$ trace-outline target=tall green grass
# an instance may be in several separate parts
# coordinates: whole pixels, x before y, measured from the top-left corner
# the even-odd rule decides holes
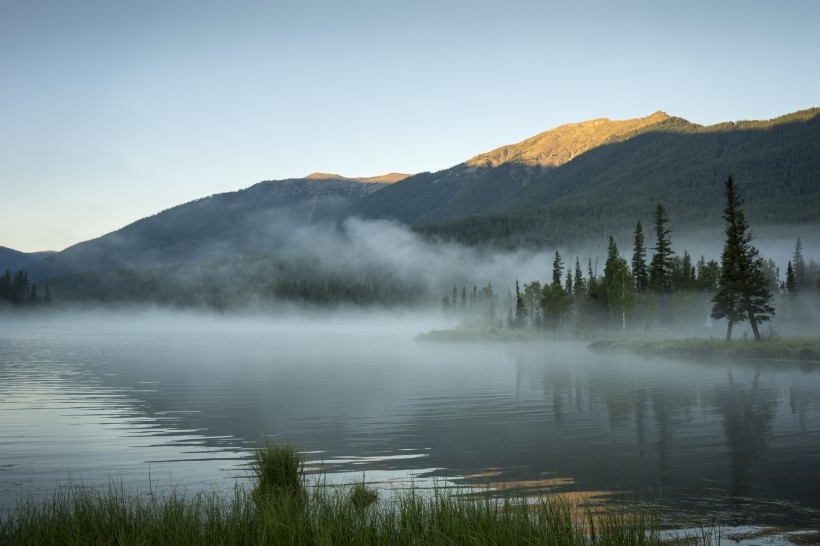
[[[303,461],[293,446],[267,443],[256,450],[251,464],[254,484],[250,492],[238,485],[230,499],[220,492],[128,494],[123,488],[112,485],[103,492],[78,485],[58,489],[48,501],[24,500],[0,520],[0,544],[84,544],[173,544],[177,545],[226,544],[366,544],[370,545],[469,544],[629,545],[660,544],[659,536],[648,517],[638,509],[629,511],[612,508],[579,516],[567,502],[553,496],[537,499],[462,496],[450,488],[436,488],[429,494],[410,489],[382,500],[363,483],[345,487],[306,483]]]

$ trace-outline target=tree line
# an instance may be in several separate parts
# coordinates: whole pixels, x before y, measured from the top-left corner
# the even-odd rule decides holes
[[[514,295],[511,291],[503,304],[507,309],[506,326],[511,329],[540,329],[557,332],[572,322],[577,333],[616,329],[626,333],[628,322],[633,328],[644,329],[649,325],[674,327],[687,318],[700,318],[704,304],[710,304],[710,318],[727,321],[726,339],[731,339],[734,325],[748,321],[755,339],[763,340],[762,324],[774,317],[773,294],[780,293],[789,301],[795,301],[799,293],[820,290],[819,265],[813,261],[805,262],[799,237],[795,245],[793,258],[788,263],[784,282],[779,279],[779,269],[772,260],[764,260],[751,242],[751,234],[734,180],[730,175],[725,184],[726,206],[723,213],[726,237],[720,262],[702,257],[695,261],[686,249],[680,256],[673,249],[668,215],[662,204],[655,206],[653,227],[654,247],[647,247],[646,236],[640,220],[635,225],[631,261],[622,256],[613,237],[609,237],[606,262],[600,275],[589,257],[584,265],[578,256],[573,264],[564,265],[563,258],[557,250],[553,258],[551,282],[543,284],[536,280],[521,285],[516,281]],[[442,299],[442,309],[449,313],[459,312],[469,317],[469,322],[491,326],[504,325],[493,313],[499,302],[496,294],[490,314],[486,296],[479,298],[475,286],[468,300],[466,287],[459,293],[455,286],[453,292]]]
[[[6,270],[0,278],[0,304],[4,304],[16,306],[31,306],[51,303],[51,297],[49,286],[46,285],[42,297],[38,291],[37,283],[30,283],[28,279],[28,273],[24,270],[19,270],[16,274],[12,275],[10,271]]]

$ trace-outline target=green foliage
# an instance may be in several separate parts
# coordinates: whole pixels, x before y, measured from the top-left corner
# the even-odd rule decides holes
[[[541,306],[544,326],[549,330],[557,331],[560,327],[567,316],[573,303],[572,295],[570,294],[559,284],[555,284],[545,285],[542,290],[541,299]]]
[[[663,206],[658,204],[655,210],[655,225],[656,245],[654,248],[655,252],[652,257],[649,268],[649,285],[652,290],[663,293],[671,293],[673,286],[673,268],[672,259],[675,254],[671,247],[671,230],[668,226],[669,218]]]
[[[615,256],[610,265],[610,275],[609,280],[604,276],[603,284],[607,299],[607,305],[611,317],[620,323],[622,332],[626,333],[626,319],[627,313],[633,309],[636,300],[635,283],[634,277],[630,271],[627,263],[625,259],[621,257]]]
[[[351,504],[357,509],[362,510],[376,503],[379,497],[378,491],[370,487],[363,481],[354,484],[351,489],[349,497]]]
[[[48,285],[46,285],[44,297],[39,296],[36,283],[29,283],[28,274],[26,270],[19,270],[13,277],[9,270],[6,270],[0,278],[0,306],[7,305],[18,307],[36,306],[42,303],[51,304],[51,296]]]
[[[250,467],[255,484],[251,496],[258,503],[285,498],[292,502],[303,502],[306,495],[304,469],[304,463],[301,455],[292,444],[279,444],[266,439],[263,444],[253,450]]]
[[[711,358],[723,363],[728,357],[741,360],[758,359],[778,360],[786,362],[820,362],[820,339],[803,337],[767,339],[766,343],[742,342],[729,343],[724,339],[639,339],[598,340],[589,345],[590,349],[609,352],[614,351],[626,351],[650,354],[687,357],[700,359]]]
[[[366,305],[415,305],[424,295],[424,287],[419,284],[398,280],[377,270],[355,273],[328,273],[314,260],[274,254],[249,253],[230,257],[183,263],[164,267],[101,270],[69,275],[51,282],[51,290],[60,302],[91,302],[107,304],[124,303],[147,303],[186,308],[203,307],[222,310],[262,303],[286,301],[327,306],[343,304]]]
[[[799,290],[804,290],[812,285],[810,280],[806,263],[802,253],[802,244],[800,238],[798,237],[795,244],[794,255],[792,261],[796,287]]]
[[[523,328],[528,326],[528,315],[527,308],[524,302],[524,300],[520,292],[518,279],[516,280],[515,287],[515,312],[513,326],[515,328]]]
[[[784,286],[785,290],[788,294],[793,294],[797,292],[797,286],[796,277],[792,266],[792,262],[790,260],[787,266],[785,282]]]
[[[646,262],[646,254],[645,239],[642,226],[639,220],[635,228],[634,237],[632,263],[632,270],[635,280],[635,288],[638,293],[644,292],[648,287],[649,280]]]
[[[552,284],[561,284],[561,280],[563,269],[563,263],[560,255],[557,249],[553,260],[552,271]]]
[[[189,545],[232,544],[363,544],[373,545],[414,544],[549,544],[573,546],[661,544],[656,521],[640,507],[586,507],[583,517],[578,517],[569,501],[555,495],[532,498],[484,494],[460,495],[458,490],[436,487],[427,494],[413,489],[395,492],[389,500],[379,500],[377,492],[361,482],[344,489],[320,481],[304,490],[301,460],[293,447],[266,443],[255,452],[256,486],[249,495],[238,485],[231,500],[216,492],[194,494],[131,494],[113,486],[104,492],[72,484],[55,490],[53,498],[38,503],[32,499],[20,503],[0,519],[0,543],[11,545],[100,544],[166,544]]]
[[[719,286],[720,274],[720,264],[715,260],[710,260],[707,263],[703,255],[701,256],[696,267],[696,274],[695,285],[697,289],[707,292],[717,290]]]
[[[610,232],[617,238],[628,236],[638,219],[657,202],[658,194],[675,210],[675,224],[677,233],[720,226],[719,189],[727,171],[748,182],[745,188],[748,216],[761,224],[817,223],[820,193],[820,109],[813,109],[766,122],[744,122],[703,128],[676,118],[627,140],[595,148],[554,169],[517,178],[504,178],[509,171],[499,169],[480,174],[497,186],[490,200],[473,200],[491,184],[473,186],[467,178],[462,184],[458,168],[418,189],[418,212],[435,207],[450,213],[421,217],[409,212],[400,219],[415,226],[418,232],[471,244],[493,244],[505,248],[527,246],[546,248],[583,243],[591,239],[604,239]],[[436,188],[459,184],[450,201],[439,202]],[[413,178],[406,180],[401,199],[395,195],[396,210],[414,190]],[[385,201],[395,191],[392,186],[371,196]],[[461,206],[454,201],[471,201],[471,206]],[[380,216],[375,206],[371,216]]]
[[[711,316],[716,319],[727,318],[727,340],[731,339],[733,325],[748,319],[756,340],[762,340],[758,327],[759,323],[769,320],[774,313],[767,281],[763,273],[763,260],[758,255],[758,251],[751,243],[751,237],[742,208],[742,201],[735,187],[733,179],[730,175],[725,183],[725,194],[727,202],[723,217],[726,222],[726,240],[721,258],[721,274],[718,293],[714,296]]]

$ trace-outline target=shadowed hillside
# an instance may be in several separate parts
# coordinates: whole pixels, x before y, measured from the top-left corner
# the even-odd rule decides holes
[[[346,179],[325,179],[313,178],[262,182],[244,190],[214,195],[175,207],[136,222],[102,237],[75,245],[55,255],[31,265],[28,272],[32,279],[39,280],[92,270],[165,266],[191,260],[208,259],[245,252],[268,252],[278,250],[288,236],[288,229],[324,221],[349,206],[352,202],[387,185],[383,183],[363,183]]]
[[[8,270],[14,272],[22,269],[26,269],[32,263],[54,254],[54,251],[47,251],[27,253],[0,246],[0,273]]]
[[[473,244],[491,242],[509,247],[520,244],[552,245],[631,230],[638,218],[648,218],[656,203],[662,202],[675,214],[677,230],[720,225],[721,185],[730,172],[744,189],[748,213],[755,222],[786,224],[816,223],[820,197],[820,109],[814,109],[763,122],[726,123],[707,127],[656,114],[659,121],[632,132],[622,138],[595,147],[554,168],[513,161],[487,167],[469,166],[476,160],[436,173],[425,173],[407,179],[358,202],[354,210],[363,216],[395,218],[412,225],[420,231]],[[498,151],[479,157],[499,158]]]

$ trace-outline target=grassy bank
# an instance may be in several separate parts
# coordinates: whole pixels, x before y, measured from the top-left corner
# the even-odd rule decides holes
[[[743,339],[728,341],[721,339],[624,339],[596,341],[589,345],[590,349],[600,351],[618,351],[689,358],[714,359],[752,359],[809,362],[820,363],[820,338],[805,337],[775,339],[758,342]]]
[[[526,502],[521,498],[461,497],[444,488],[422,495],[411,490],[383,500],[363,483],[341,488],[322,484],[307,486],[301,460],[293,446],[266,444],[257,450],[253,461],[254,484],[250,492],[239,486],[230,500],[217,493],[134,495],[113,486],[102,492],[79,486],[61,488],[47,502],[25,501],[0,520],[0,543],[7,544],[303,544],[498,544],[612,545],[660,544],[659,534],[641,510],[628,511],[612,508],[585,511],[580,522],[570,503],[554,496]]]

